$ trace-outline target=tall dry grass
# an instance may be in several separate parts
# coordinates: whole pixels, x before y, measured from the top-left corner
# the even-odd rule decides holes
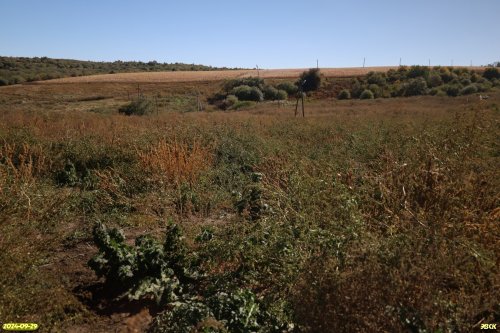
[[[190,146],[184,143],[180,143],[176,140],[170,143],[162,140],[145,151],[137,150],[140,165],[148,172],[152,174],[155,179],[169,183],[179,185],[186,182],[192,185],[197,179],[201,172],[210,167],[212,160],[212,153],[208,148],[201,145],[197,140]]]
[[[51,161],[47,158],[46,154],[41,146],[36,144],[22,143],[8,143],[4,141],[0,148],[0,165],[5,176],[10,175],[17,182],[28,184],[34,181],[35,177],[44,173],[50,169]]]
[[[184,222],[200,221],[200,227],[211,223],[228,232],[214,258],[219,271],[232,271],[237,262],[224,259],[232,247],[237,259],[245,256],[254,279],[250,285],[279,291],[275,298],[287,303],[304,332],[404,331],[406,318],[417,329],[468,331],[480,320],[492,320],[498,313],[498,271],[499,235],[498,172],[495,167],[498,156],[498,94],[483,102],[457,98],[424,97],[367,101],[306,101],[306,119],[293,118],[293,108],[280,109],[272,103],[259,104],[249,111],[174,114],[146,117],[129,117],[76,110],[62,98],[72,91],[71,85],[40,85],[7,88],[9,92],[33,90],[39,101],[20,104],[21,96],[0,96],[12,104],[0,108],[0,263],[4,269],[0,276],[0,305],[11,318],[33,314],[47,327],[67,331],[66,326],[93,316],[74,296],[74,287],[96,282],[85,268],[85,261],[76,255],[61,263],[53,258],[73,248],[60,245],[68,240],[87,247],[89,224],[98,219],[142,233],[146,222],[170,218]],[[250,183],[250,172],[262,172],[263,199],[275,212],[251,239],[242,229],[255,227],[235,218],[233,193],[243,192]],[[346,202],[357,202],[356,211],[363,223],[351,247],[345,249],[342,266],[334,251],[322,252],[311,241],[330,243],[319,231],[333,229],[336,243],[352,233]],[[77,170],[75,184],[56,184],[53,177],[64,168],[69,158]],[[120,91],[119,85],[74,85],[84,90],[81,95],[94,94],[96,89],[109,89],[111,95]],[[37,266],[54,262],[52,271],[34,268],[32,253],[38,253]],[[268,228],[275,230],[276,247],[269,246]],[[27,292],[34,296],[29,300],[18,299],[19,292]],[[18,243],[18,235],[34,235],[27,242]],[[190,209],[197,214],[182,214]],[[154,86],[159,91],[167,86]]]

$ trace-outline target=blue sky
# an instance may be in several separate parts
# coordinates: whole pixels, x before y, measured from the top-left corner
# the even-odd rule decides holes
[[[366,56],[366,66],[398,65],[401,57],[403,65],[428,64],[429,58],[432,65],[471,65],[482,65],[500,60],[500,0],[348,0],[342,1],[302,0],[204,1],[188,0],[176,1],[80,0],[0,0],[1,27],[0,32],[0,56],[42,56],[101,61],[130,60],[191,63],[232,67],[291,68],[314,67],[318,58],[320,67],[360,67]]]

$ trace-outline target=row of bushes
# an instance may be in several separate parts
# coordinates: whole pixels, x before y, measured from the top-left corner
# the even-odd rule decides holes
[[[298,94],[299,88],[305,92],[317,90],[321,85],[321,78],[319,69],[311,69],[302,73],[298,80],[294,83],[288,81],[273,85],[266,84],[262,78],[256,77],[252,77],[229,80],[223,86],[223,91],[217,94],[210,101],[217,105],[222,109],[237,109],[242,105],[239,101],[245,101],[260,102],[264,100],[286,100],[289,96]]]
[[[266,84],[260,77],[252,77],[229,80],[224,83],[222,92],[218,93],[209,101],[224,110],[231,109],[236,109],[247,104],[242,104],[241,101],[246,102],[250,101],[253,102],[284,100],[288,99],[288,96],[292,96],[297,94],[299,89],[305,92],[316,90],[321,86],[321,76],[318,68],[312,68],[302,73],[298,80],[294,83],[288,81],[273,85]]]
[[[488,68],[481,75],[477,72],[471,71],[466,68],[456,68],[452,69],[439,67],[430,69],[422,66],[414,66],[410,68],[401,67],[399,70],[390,70],[386,73],[380,73],[370,72],[365,78],[359,79],[354,79],[351,83],[351,89],[344,89],[338,95],[338,99],[343,99],[358,98],[362,99],[417,96],[419,95],[456,96],[488,91],[495,86],[500,86],[500,73],[497,68]]]
[[[251,102],[260,102],[266,100],[286,100],[288,97],[288,93],[284,90],[276,88],[272,86],[265,86],[262,90],[256,87],[251,87],[247,85],[241,85],[243,86],[238,86],[232,89],[230,93],[225,97],[219,105],[223,109],[238,109],[244,106],[247,106],[251,104]]]
[[[237,109],[241,107],[250,105],[253,102],[261,102],[265,100],[286,100],[289,94],[297,92],[297,87],[290,83],[281,84],[274,86],[266,84],[262,78],[254,77],[235,79],[226,81],[221,92],[215,95],[210,101],[222,109]]]

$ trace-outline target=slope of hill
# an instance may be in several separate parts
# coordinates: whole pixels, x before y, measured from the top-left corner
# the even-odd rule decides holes
[[[128,61],[102,62],[87,61],[64,59],[55,59],[44,57],[39,58],[13,57],[0,57],[0,85],[16,84],[26,82],[45,80],[67,77],[74,77],[98,74],[103,74],[145,72],[180,71],[197,71],[229,70],[226,67],[220,68],[209,66],[179,63],[160,63],[155,61],[145,62]]]

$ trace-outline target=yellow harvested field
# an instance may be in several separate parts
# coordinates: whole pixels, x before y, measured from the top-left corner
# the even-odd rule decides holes
[[[40,82],[45,84],[56,83],[75,83],[98,82],[147,82],[151,83],[172,82],[212,81],[227,79],[256,76],[258,75],[263,78],[297,78],[305,69],[261,69],[258,74],[256,70],[234,70],[212,71],[184,71],[162,72],[149,72],[129,73],[107,74],[65,78]],[[371,71],[384,72],[395,67],[359,67],[357,68],[321,68],[321,73],[327,77],[346,77],[364,75]]]

